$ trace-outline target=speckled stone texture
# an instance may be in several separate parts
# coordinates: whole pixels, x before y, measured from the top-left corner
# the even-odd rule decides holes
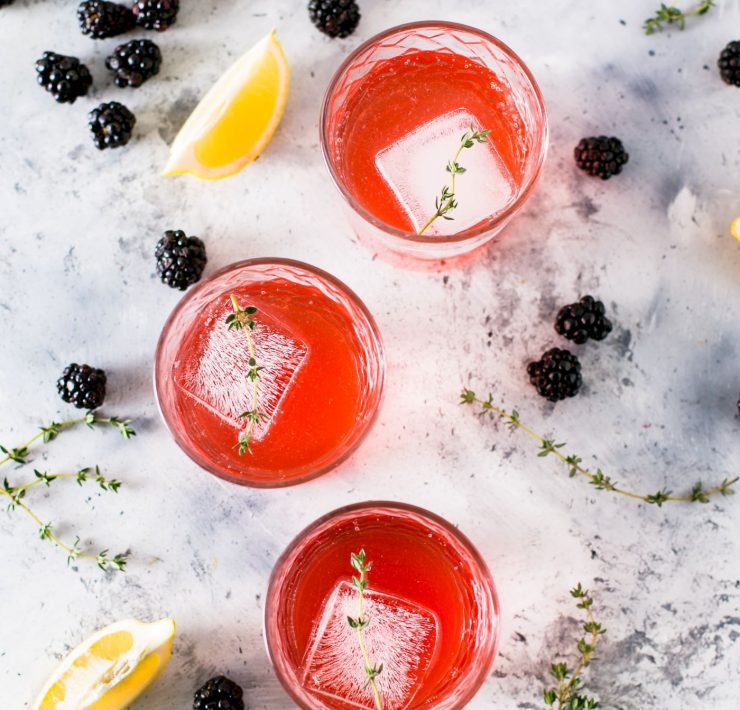
[[[728,0],[681,31],[645,37],[640,24],[658,2],[364,0],[360,30],[346,41],[330,41],[311,27],[303,0],[184,0],[176,26],[155,38],[164,55],[161,73],[137,92],[116,89],[102,63],[117,39],[95,42],[79,34],[72,0],[20,0],[0,10],[0,333],[0,443],[17,443],[44,421],[71,413],[56,396],[55,381],[68,361],[89,362],[109,373],[107,412],[135,416],[140,436],[128,444],[111,432],[70,433],[44,452],[35,465],[63,470],[96,463],[127,484],[116,497],[64,484],[31,497],[43,519],[65,524],[60,533],[133,554],[127,574],[103,576],[88,565],[72,571],[22,514],[0,516],[3,551],[0,561],[0,707],[25,708],[61,656],[91,631],[121,617],[176,617],[178,628],[174,657],[166,673],[135,710],[188,708],[194,689],[215,672],[225,672],[244,685],[250,709],[291,709],[263,651],[261,618],[268,575],[277,555],[300,529],[325,511],[349,502],[390,496],[429,508],[459,525],[488,559],[500,592],[503,613],[502,644],[493,672],[470,709],[539,708],[550,659],[572,649],[579,619],[567,591],[577,580],[593,590],[599,615],[608,629],[598,661],[588,672],[588,685],[607,707],[737,709],[740,660],[740,497],[659,509],[603,494],[538,457],[528,440],[457,406],[463,383],[518,408],[523,418],[633,489],[686,491],[699,478],[711,483],[738,473],[740,425],[734,414],[740,387],[740,246],[728,235],[728,223],[740,213],[740,91],[721,82],[716,67],[717,54],[740,29],[740,3]],[[335,473],[293,489],[260,492],[228,485],[199,470],[175,446],[158,417],[151,384],[152,354],[163,322],[180,295],[156,280],[153,247],[163,231],[180,228],[207,241],[210,272],[240,258],[273,255],[308,260],[345,280],[370,305],[384,334],[389,364],[387,394],[379,424],[359,452]],[[524,210],[491,248],[462,270],[423,273],[397,270],[370,253],[350,234],[320,155],[317,124],[321,96],[332,72],[355,45],[392,24],[433,17],[475,24],[502,38],[526,59],[542,86],[551,115],[552,147],[542,181]],[[227,66],[275,25],[293,66],[292,94],[284,122],[264,157],[236,178],[214,184],[158,177],[175,133],[197,100]],[[551,406],[539,399],[526,380],[525,363],[560,341],[552,326],[558,308],[588,291],[603,299],[616,328],[606,341],[579,348],[586,383],[581,397]],[[90,66],[96,83],[90,97],[60,107],[35,83],[33,61],[46,49],[77,55]],[[86,112],[100,101],[123,100],[139,117],[133,141],[124,149],[99,154],[87,133]],[[577,171],[571,153],[581,136],[620,135],[632,157],[623,174],[605,183]]]

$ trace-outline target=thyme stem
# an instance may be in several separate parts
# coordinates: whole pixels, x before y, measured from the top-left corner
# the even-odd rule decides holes
[[[557,702],[557,710],[568,710],[577,708],[579,710],[591,710],[599,706],[598,701],[581,694],[582,686],[581,673],[590,663],[594,656],[599,639],[606,631],[596,620],[592,610],[593,600],[588,591],[579,583],[570,592],[571,596],[578,600],[577,607],[585,611],[586,621],[583,625],[584,632],[590,635],[587,642],[585,635],[577,640],[577,648],[580,655],[576,666],[571,670],[563,662],[551,664],[551,673],[558,682],[557,688],[546,689],[543,694],[545,703],[548,708],[554,709]]]
[[[247,342],[249,358],[249,369],[246,375],[247,379],[251,381],[251,409],[241,414],[240,418],[246,419],[247,423],[245,430],[241,432],[237,444],[240,456],[247,452],[252,453],[251,444],[254,427],[264,416],[258,409],[258,393],[257,380],[260,372],[263,368],[257,365],[256,350],[252,333],[256,325],[252,316],[257,312],[257,307],[249,306],[242,310],[235,295],[230,293],[230,298],[234,312],[226,317],[226,322],[229,330],[233,329],[242,330],[245,334]]]
[[[68,563],[81,558],[95,561],[103,571],[110,568],[123,571],[128,559],[128,554],[118,554],[112,558],[108,558],[108,550],[103,550],[97,554],[83,551],[79,545],[79,536],[71,546],[61,540],[53,530],[51,523],[44,523],[40,518],[23,499],[29,490],[43,483],[48,486],[57,479],[75,479],[80,485],[89,479],[95,481],[103,490],[117,492],[121,485],[121,481],[104,478],[97,466],[93,469],[86,468],[74,473],[49,474],[35,469],[35,479],[17,486],[11,486],[7,478],[3,479],[0,491],[9,501],[8,510],[21,509],[37,524],[40,539],[50,541],[59,549],[67,554]],[[116,428],[126,440],[135,436],[130,420],[113,417],[100,417],[89,411],[84,417],[57,422],[52,422],[47,426],[41,427],[39,432],[19,447],[8,449],[0,445],[0,449],[6,456],[0,460],[0,465],[6,464],[12,461],[19,464],[27,464],[31,446],[41,438],[45,444],[51,442],[64,430],[84,423],[91,428],[98,424],[105,424]],[[94,469],[94,476],[90,474]]]
[[[519,413],[515,410],[509,412],[493,404],[491,395],[485,400],[478,398],[473,391],[466,388],[461,395],[461,404],[471,404],[479,406],[482,413],[490,412],[507,422],[510,427],[520,430],[539,444],[539,457],[545,457],[551,454],[568,467],[569,477],[578,475],[584,477],[599,490],[607,490],[629,498],[661,507],[664,502],[696,502],[707,503],[710,497],[720,494],[724,496],[734,494],[733,486],[740,480],[738,476],[731,479],[726,479],[706,490],[701,482],[697,482],[690,493],[675,496],[670,490],[663,489],[653,494],[641,494],[620,487],[599,468],[594,473],[583,466],[581,458],[575,455],[566,455],[561,450],[566,443],[557,443],[553,440],[542,437],[520,421]]]
[[[376,678],[383,671],[383,665],[376,666],[371,662],[364,638],[364,629],[370,622],[364,616],[364,593],[368,586],[367,574],[372,567],[372,562],[366,562],[366,554],[363,548],[359,553],[351,553],[351,564],[360,576],[353,576],[353,584],[358,589],[359,597],[359,612],[357,618],[348,617],[348,623],[357,633],[359,646],[361,651],[369,685],[372,689],[376,710],[384,710]]]
[[[459,147],[452,160],[448,162],[445,170],[451,174],[450,186],[445,185],[440,194],[435,200],[435,212],[421,228],[417,234],[421,236],[439,217],[449,220],[454,220],[447,213],[457,208],[458,204],[455,198],[455,180],[457,174],[463,174],[466,170],[458,161],[464,149],[471,148],[477,143],[487,142],[490,129],[484,130],[477,130],[473,126],[462,136]]]
[[[685,12],[673,5],[669,5],[661,3],[660,8],[656,11],[654,16],[644,21],[643,28],[646,34],[649,35],[663,30],[663,25],[676,23],[680,30],[684,30],[687,17],[702,15],[706,14],[715,4],[715,0],[703,0]]]

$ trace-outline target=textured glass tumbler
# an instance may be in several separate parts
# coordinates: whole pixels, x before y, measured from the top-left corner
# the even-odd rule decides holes
[[[267,650],[278,677],[292,699],[304,710],[337,710],[352,707],[374,707],[354,632],[347,626],[347,615],[354,615],[358,600],[357,589],[352,585],[351,554],[364,551],[371,568],[368,574],[366,646],[372,663],[385,665],[377,683],[385,708],[456,710],[465,706],[478,691],[489,672],[495,656],[499,634],[499,604],[489,569],[470,541],[450,523],[431,512],[404,503],[377,501],[353,504],[331,512],[311,524],[293,540],[274,566],[266,595],[265,636]]]
[[[357,235],[382,255],[400,261],[449,259],[468,253],[484,245],[497,235],[522,206],[537,182],[547,152],[548,130],[546,110],[540,90],[530,71],[516,54],[498,39],[478,29],[453,23],[433,21],[409,24],[389,29],[361,45],[342,64],[331,81],[325,96],[320,121],[320,138],[324,156],[331,176],[345,203],[352,226]],[[491,106],[503,97],[517,115],[514,131],[521,145],[514,160],[516,172],[513,194],[504,207],[473,227],[456,234],[444,236],[421,235],[398,228],[377,217],[360,198],[343,156],[353,150],[352,140],[346,139],[348,116],[354,101],[366,99],[366,83],[371,72],[377,82],[396,81],[398,72],[389,70],[383,74],[383,65],[399,57],[408,58],[423,52],[456,55],[495,74],[497,85],[490,88]],[[439,188],[445,179],[445,164],[440,166]],[[375,96],[383,89],[379,84]]]
[[[251,259],[230,265],[191,288],[174,309],[163,329],[155,356],[154,380],[158,404],[163,418],[177,444],[202,468],[231,482],[260,487],[276,487],[297,484],[327,472],[350,456],[365,438],[376,419],[382,396],[385,367],[382,343],[375,321],[359,297],[335,277],[313,266],[289,259]],[[229,329],[225,319],[234,311],[229,297],[235,296],[241,308],[254,304],[253,354],[242,332]],[[247,425],[244,412],[253,409],[261,416],[251,429],[250,450],[241,451],[237,441]],[[260,369],[255,397],[247,373],[251,365],[250,354]]]

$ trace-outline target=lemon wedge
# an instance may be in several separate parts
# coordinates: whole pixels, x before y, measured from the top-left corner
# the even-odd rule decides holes
[[[167,176],[187,173],[202,179],[216,180],[235,174],[260,155],[271,139],[282,118],[289,93],[290,71],[286,56],[273,30],[231,66],[203,98],[182,127],[171,148],[170,158],[162,174]]]
[[[118,622],[98,631],[70,653],[51,676],[32,708],[36,710],[121,710],[125,708],[144,692],[157,678],[169,661],[176,623],[171,619],[167,618],[150,624],[129,620]]]
[[[734,236],[736,240],[740,241],[740,216],[739,218],[734,219],[730,226],[730,231],[732,236]]]

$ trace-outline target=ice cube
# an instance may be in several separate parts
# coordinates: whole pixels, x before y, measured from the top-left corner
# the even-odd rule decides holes
[[[420,688],[434,655],[438,630],[438,621],[434,613],[416,604],[392,595],[366,590],[365,595],[365,607],[364,616],[370,623],[363,631],[366,646],[371,662],[376,665],[383,664],[383,670],[376,679],[385,710],[401,710],[409,705]],[[344,702],[353,707],[370,709],[375,707],[372,692],[367,683],[364,660],[360,648],[357,633],[348,623],[348,616],[357,617],[359,599],[357,590],[347,582],[342,582],[334,590],[324,605],[322,617],[314,634],[303,663],[303,685],[314,692]]]
[[[435,200],[444,185],[450,185],[451,175],[445,169],[459,147],[461,138],[472,127],[483,129],[481,122],[465,109],[459,109],[443,115],[421,126],[376,155],[376,166],[409,217],[417,233],[435,211]],[[458,233],[477,225],[505,208],[515,196],[516,186],[510,173],[496,150],[494,143],[490,140],[463,151],[458,161],[467,171],[457,175],[455,189],[458,207],[448,215],[454,220],[438,219],[425,231],[425,235],[448,235]]]
[[[250,368],[248,343],[244,332],[236,329],[229,330],[224,321],[230,310],[225,306],[216,310],[206,327],[203,336],[197,340],[194,354],[184,358],[182,366],[175,369],[175,383],[202,406],[208,409],[225,422],[240,430],[245,428],[246,422],[240,415],[253,409],[251,381],[247,380],[246,374]],[[252,434],[255,441],[263,438],[277,413],[284,397],[308,353],[308,346],[297,339],[275,319],[261,309],[252,334],[255,347],[257,365],[263,368],[257,380],[257,409],[265,417],[254,426]]]

